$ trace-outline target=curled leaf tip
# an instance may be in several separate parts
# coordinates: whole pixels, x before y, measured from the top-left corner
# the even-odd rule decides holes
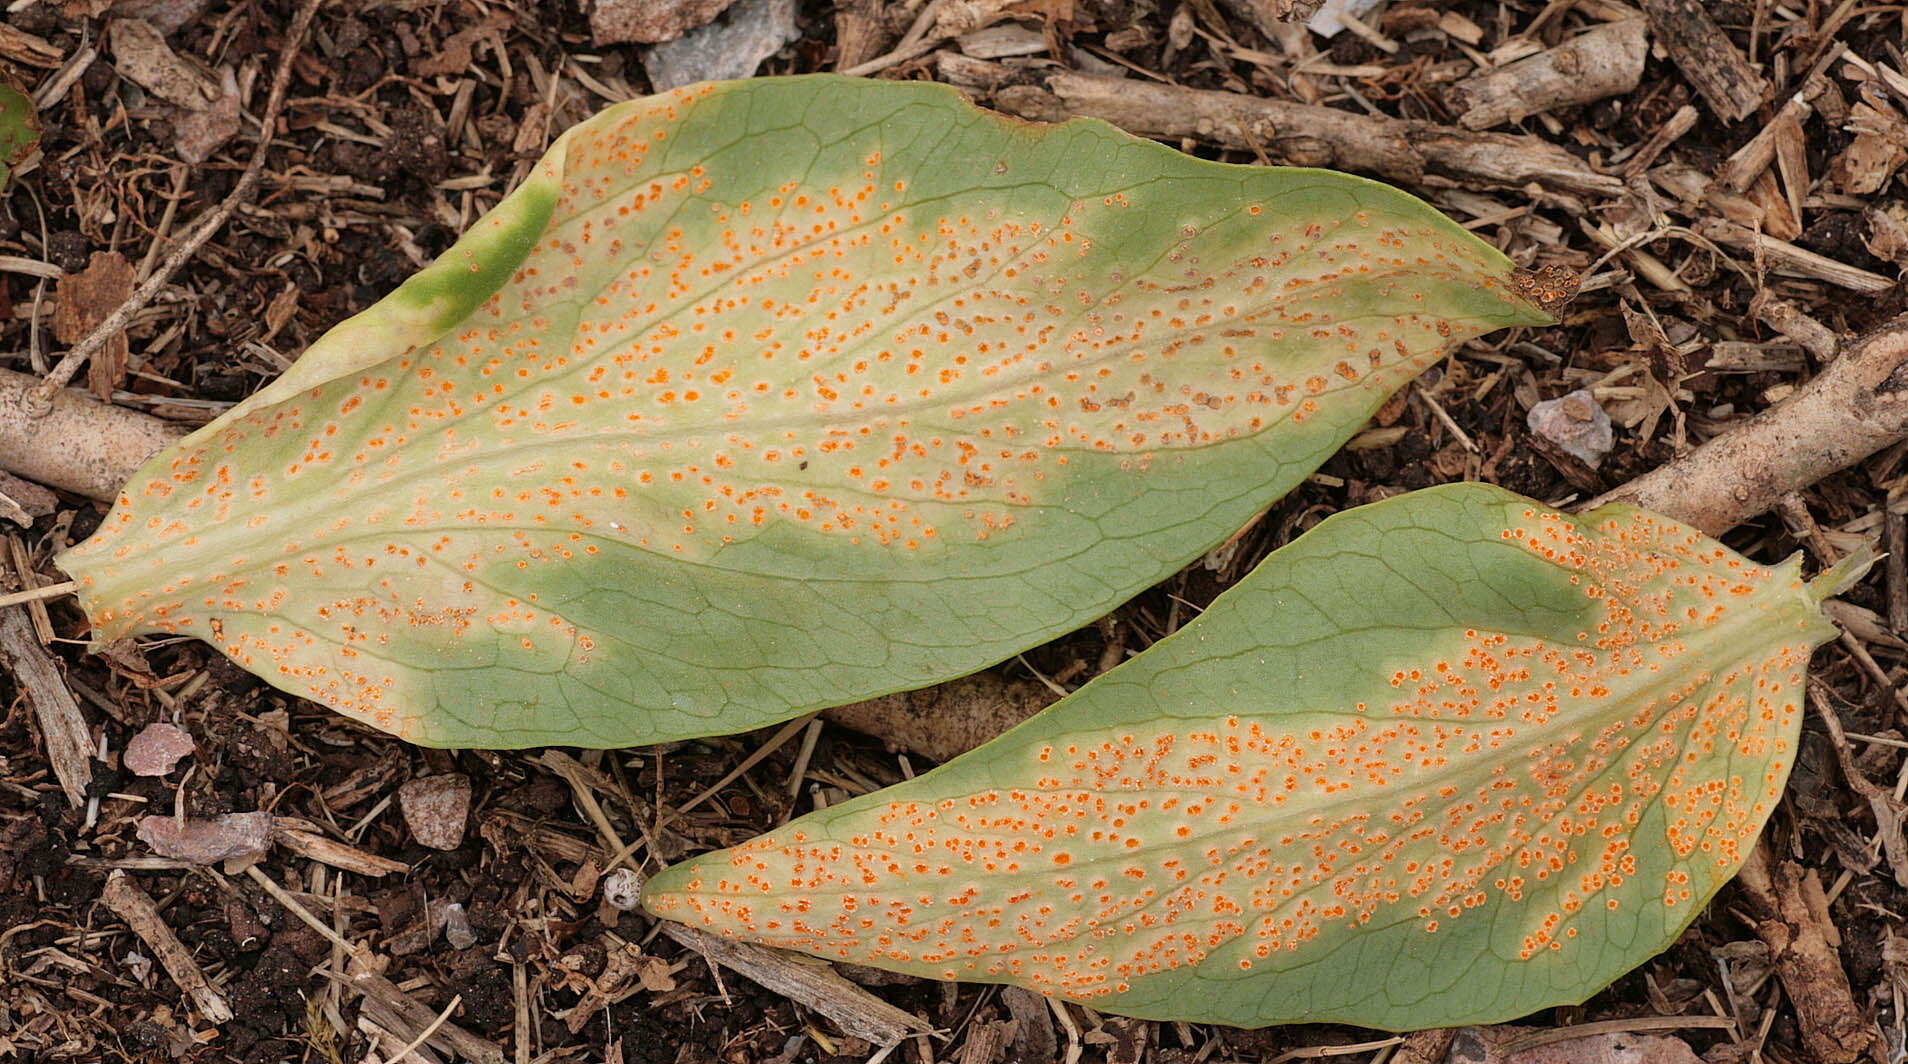
[[[1873,542],[1864,540],[1855,550],[1808,582],[1808,594],[1811,601],[1820,604],[1843,593],[1856,585],[1874,565],[1880,562],[1885,556]]]

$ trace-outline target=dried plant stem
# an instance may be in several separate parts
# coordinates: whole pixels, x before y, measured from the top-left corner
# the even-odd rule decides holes
[[[0,608],[32,602],[55,599],[74,592],[79,585],[73,581],[63,581],[58,583],[7,594],[0,594]]]
[[[28,398],[25,410],[36,419],[52,412],[55,394],[71,380],[82,365],[117,335],[169,283],[173,274],[219,230],[242,203],[248,200],[261,177],[279,113],[282,109],[294,63],[313,19],[324,0],[303,0],[287,34],[261,121],[257,145],[249,164],[230,193],[165,259],[129,297],[68,352]]]
[[[179,987],[186,992],[203,1017],[214,1025],[230,1022],[235,1015],[226,999],[212,984],[193,957],[191,952],[165,922],[151,898],[124,871],[114,871],[108,878],[101,895],[102,902],[125,921],[132,930],[155,954],[161,965]]]

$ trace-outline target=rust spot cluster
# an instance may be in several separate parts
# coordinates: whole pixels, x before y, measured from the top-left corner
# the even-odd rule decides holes
[[[930,777],[892,801],[793,828],[696,861],[650,895],[653,911],[733,936],[941,977],[1009,981],[1083,1000],[1126,991],[1145,976],[1209,962],[1238,971],[1307,964],[1307,948],[1337,933],[1408,923],[1430,936],[1482,919],[1504,960],[1532,961],[1578,948],[1621,906],[1679,908],[1735,871],[1777,799],[1789,760],[1809,642],[1757,630],[1772,575],[1682,528],[1639,514],[1585,533],[1566,517],[1532,511],[1503,537],[1559,568],[1595,625],[1549,638],[1469,629],[1441,644],[1452,649],[1373,677],[1386,700],[1207,721],[1131,720],[1002,753],[989,775],[1025,783],[939,796]],[[1694,638],[1751,640],[1774,649],[1718,675],[1685,661]]]

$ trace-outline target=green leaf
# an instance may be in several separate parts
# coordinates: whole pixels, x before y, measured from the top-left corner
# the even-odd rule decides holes
[[[32,97],[8,75],[0,74],[0,187],[5,185],[15,169],[30,158],[39,145],[41,129]]]
[[[746,729],[804,711],[962,675],[1089,621],[1224,538],[1322,462],[1389,394],[1462,338],[1546,318],[1512,291],[1506,259],[1409,195],[1347,175],[1202,163],[1091,121],[1040,127],[973,109],[946,87],[816,77],[705,85],[617,106],[564,134],[518,190],[437,263],[319,341],[284,378],[143,468],[97,536],[62,557],[101,638],[157,631],[202,636],[269,681],[427,745],[616,745]]]
[[[671,867],[646,886],[650,911],[724,934],[930,977],[1010,982],[1137,1017],[1252,1025],[1319,1020],[1397,1029],[1503,1021],[1548,1006],[1578,1002],[1669,944],[1747,855],[1779,796],[1796,753],[1807,658],[1835,632],[1817,609],[1841,575],[1804,586],[1795,560],[1764,569],[1671,520],[1621,506],[1562,516],[1489,486],[1455,484],[1336,515],[1270,558],[1189,625],[1001,738],[922,777],[804,817],[760,839]]]

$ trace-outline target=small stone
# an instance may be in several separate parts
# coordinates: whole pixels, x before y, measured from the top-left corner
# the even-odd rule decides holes
[[[439,850],[452,850],[461,845],[465,831],[472,793],[470,781],[464,774],[452,773],[409,780],[399,788],[399,802],[402,814],[414,838],[422,845]]]
[[[611,906],[622,911],[632,911],[640,906],[643,881],[640,875],[626,868],[618,868],[602,879],[602,892],[604,900]]]
[[[750,77],[762,62],[800,37],[794,0],[739,0],[722,20],[703,25],[677,39],[650,47],[642,62],[655,91],[660,92],[696,82]]]
[[[127,743],[122,760],[124,767],[135,775],[153,777],[163,776],[173,770],[179,761],[195,751],[195,743],[190,734],[173,724],[160,722],[148,725]]]
[[[454,949],[462,950],[470,948],[476,944],[477,939],[471,927],[464,907],[459,903],[449,903],[444,910],[444,935],[446,943]]]
[[[1529,412],[1527,422],[1530,431],[1554,444],[1592,469],[1596,469],[1614,446],[1613,423],[1589,391],[1580,389],[1562,397],[1538,403]]]

